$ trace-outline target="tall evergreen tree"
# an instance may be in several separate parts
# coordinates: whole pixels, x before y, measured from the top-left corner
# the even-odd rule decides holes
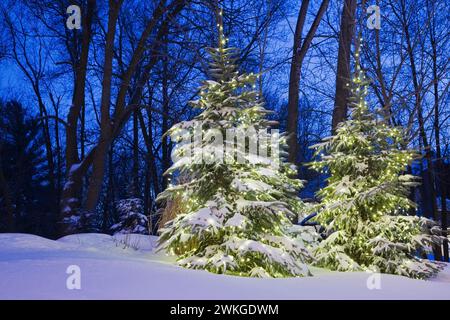
[[[40,120],[30,115],[26,108],[16,101],[0,102],[0,231],[15,232],[28,232],[50,237],[54,236],[56,217],[51,212],[49,205],[54,195],[49,193],[49,185],[46,162],[44,157],[42,129],[40,125]],[[6,223],[4,213],[8,213],[8,218]]]
[[[402,128],[389,126],[377,116],[377,112],[370,112],[366,101],[367,89],[369,82],[360,66],[358,49],[357,47],[355,69],[351,83],[350,118],[338,126],[335,135],[314,146],[318,160],[309,164],[313,169],[329,174],[328,185],[318,192],[321,202],[317,208],[318,214],[315,220],[325,227],[329,236],[318,245],[314,251],[316,262],[319,266],[341,271],[351,271],[368,269],[386,273],[397,274],[415,278],[426,278],[439,271],[439,265],[418,257],[438,238],[431,235],[429,229],[431,221],[420,217],[407,215],[408,210],[416,206],[408,197],[410,188],[420,184],[415,176],[404,173],[406,167],[417,155],[414,151],[399,147],[406,145]]]
[[[160,247],[177,256],[179,264],[188,268],[205,269],[212,272],[245,276],[268,277],[305,276],[310,274],[305,262],[310,258],[306,240],[306,230],[294,236],[290,232],[292,224],[288,217],[294,217],[302,208],[302,203],[296,193],[303,183],[291,177],[296,175],[295,167],[277,158],[275,148],[269,148],[268,157],[255,161],[255,155],[248,151],[250,145],[258,144],[257,139],[271,139],[268,129],[275,123],[266,119],[268,111],[254,89],[258,74],[240,74],[236,65],[237,49],[225,47],[226,39],[223,34],[223,27],[219,23],[219,46],[208,50],[212,60],[209,71],[211,78],[201,86],[199,99],[190,103],[194,107],[203,110],[194,120],[178,123],[169,130],[172,139],[179,142],[175,151],[178,159],[166,173],[183,177],[178,184],[170,185],[158,198],[159,202],[179,198],[184,203],[182,212],[161,230]],[[226,130],[235,128],[238,132],[238,139],[254,129],[258,134],[246,135],[246,150],[235,148],[235,139],[226,136]],[[181,144],[179,138],[183,134],[191,135],[198,128],[202,128],[203,138],[199,144],[194,141]],[[235,155],[225,154],[223,161],[210,161],[212,156],[222,152],[224,146],[234,146]],[[219,137],[225,137],[221,143],[211,144],[211,137]],[[277,136],[275,141],[285,147],[285,137]],[[285,156],[284,148],[280,155]]]

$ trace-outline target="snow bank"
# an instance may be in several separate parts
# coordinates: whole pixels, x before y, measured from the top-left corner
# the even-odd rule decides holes
[[[66,236],[54,242],[69,244],[77,246],[80,248],[95,250],[96,249],[112,250],[117,251],[116,249],[131,249],[143,251],[153,251],[156,247],[157,237],[139,234],[118,234],[111,236],[106,234],[91,233],[87,234],[78,234]]]
[[[450,299],[450,266],[430,281],[414,280],[403,277],[390,275],[381,275],[380,282],[381,288],[370,290],[367,286],[367,280],[373,275],[362,272],[347,273],[331,272],[322,269],[312,268],[315,277],[282,279],[269,279],[245,278],[212,274],[204,271],[188,270],[176,266],[173,259],[160,253],[155,254],[156,237],[140,235],[122,235],[112,236],[101,234],[80,234],[68,236],[55,241],[36,236],[23,234],[0,234],[0,299]],[[67,268],[71,265],[78,265],[81,271],[81,290],[70,290],[66,288]]]

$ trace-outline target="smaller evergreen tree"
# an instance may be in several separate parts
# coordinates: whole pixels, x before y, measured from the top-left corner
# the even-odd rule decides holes
[[[317,265],[339,271],[351,271],[369,269],[384,273],[397,274],[415,278],[426,278],[439,271],[439,265],[418,257],[438,239],[429,232],[430,221],[420,217],[407,215],[408,210],[416,206],[408,197],[410,188],[418,185],[417,177],[404,173],[405,168],[416,156],[416,152],[399,147],[405,146],[404,133],[401,128],[392,127],[379,120],[374,112],[369,111],[366,100],[367,90],[369,82],[360,66],[357,49],[355,69],[351,86],[350,111],[350,119],[340,124],[336,130],[336,134],[315,145],[316,156],[320,155],[320,159],[308,165],[315,170],[329,174],[328,185],[317,193],[322,202],[315,208],[318,212],[316,219],[330,234],[314,251]]]
[[[126,199],[120,200],[116,202],[116,209],[119,215],[119,222],[110,227],[110,231],[113,235],[118,233],[123,234],[137,233],[140,234],[148,234],[148,219],[144,212],[142,199],[136,198],[130,198]]]

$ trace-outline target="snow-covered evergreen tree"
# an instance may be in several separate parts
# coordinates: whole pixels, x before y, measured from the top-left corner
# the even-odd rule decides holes
[[[136,198],[130,198],[126,199],[123,199],[116,202],[116,209],[118,213],[119,217],[119,222],[110,227],[110,232],[113,234],[121,233],[126,234],[134,233],[143,234],[148,234],[148,219],[144,212],[144,208],[142,199]]]
[[[314,170],[329,173],[328,185],[317,193],[322,203],[315,208],[318,212],[316,219],[331,235],[321,242],[314,250],[317,265],[339,271],[375,270],[379,272],[403,275],[415,278],[426,278],[439,271],[439,265],[419,257],[436,239],[429,231],[430,221],[420,217],[407,215],[408,210],[416,205],[408,198],[409,190],[419,183],[415,176],[403,173],[408,165],[416,156],[416,152],[399,147],[405,145],[404,133],[401,128],[389,126],[368,109],[366,98],[369,81],[361,68],[357,49],[355,68],[351,85],[350,118],[338,126],[335,135],[314,146],[318,160],[309,164]]]
[[[183,212],[161,229],[160,247],[177,256],[179,264],[188,268],[205,269],[211,272],[260,277],[306,276],[310,274],[305,262],[311,257],[302,235],[294,237],[287,230],[293,225],[288,217],[294,218],[302,208],[302,203],[296,193],[302,185],[301,181],[293,178],[296,174],[296,168],[275,156],[275,148],[269,148],[269,157],[256,159],[248,150],[235,150],[238,155],[225,154],[223,161],[210,161],[213,154],[220,153],[224,146],[235,146],[235,139],[227,137],[219,144],[209,144],[211,136],[217,137],[217,132],[226,137],[226,130],[234,128],[243,135],[249,130],[268,130],[259,135],[246,135],[248,146],[258,139],[271,139],[268,129],[275,123],[266,119],[268,113],[254,88],[258,75],[239,73],[236,65],[237,49],[225,47],[226,40],[219,24],[219,47],[208,49],[212,59],[209,71],[211,78],[201,86],[199,99],[191,102],[192,106],[200,108],[203,112],[192,120],[176,124],[168,132],[174,140],[180,142],[180,135],[202,128],[203,138],[199,145],[194,141],[177,145],[175,152],[178,158],[167,173],[174,175],[183,175],[184,181],[170,186],[157,198],[161,201],[180,197],[185,204]],[[285,146],[285,137],[278,135],[275,141]],[[245,161],[236,161],[240,157]]]

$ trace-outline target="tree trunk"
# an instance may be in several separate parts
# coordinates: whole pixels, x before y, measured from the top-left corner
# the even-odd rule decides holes
[[[162,92],[163,99],[162,106],[162,133],[165,134],[169,129],[168,116],[169,118],[169,96],[168,79],[169,75],[168,68],[168,38],[167,33],[163,37],[164,41],[163,46],[163,56],[162,60],[163,66]],[[169,148],[169,144],[167,135],[162,136],[162,167],[164,172],[168,169],[170,165]],[[167,178],[163,176],[163,189],[167,188]]]
[[[105,201],[103,218],[102,225],[103,232],[108,233],[109,231],[109,222],[114,212],[114,205],[115,201],[114,196],[114,177],[113,154],[113,146],[112,144],[108,153],[108,183],[106,201]]]
[[[148,133],[147,131],[144,119],[142,113],[138,110],[138,115],[141,129],[146,146],[147,150],[147,168],[150,180],[153,184],[152,186],[154,194],[159,194],[160,190],[157,171],[156,160],[153,150],[153,133],[151,127],[153,121],[152,118],[152,114],[151,110],[152,106],[153,92],[151,88],[149,88],[149,97],[148,102],[147,113]]]
[[[102,92],[100,110],[101,114],[100,118],[100,141],[96,150],[93,162],[93,168],[88,187],[86,204],[86,208],[89,212],[95,210],[99,197],[103,180],[105,165],[106,155],[112,140],[112,127],[110,115],[111,95],[111,89],[113,70],[114,44],[116,31],[116,27],[122,1],[109,0],[108,25],[105,48],[105,55],[103,69]]]
[[[66,138],[66,169],[68,173],[72,165],[79,162],[78,151],[78,141],[77,137],[78,121],[85,98],[85,91],[87,67],[89,50],[92,34],[92,22],[96,4],[96,0],[88,0],[86,13],[82,17],[82,41],[80,57],[75,70],[75,84],[71,107],[70,107],[67,119]]]
[[[297,140],[299,105],[299,86],[301,67],[300,53],[303,29],[304,23],[306,19],[307,11],[309,4],[309,0],[303,0],[301,6],[298,17],[294,34],[293,54],[291,63],[289,83],[289,98],[288,103],[287,126],[286,130],[289,136],[287,141],[289,149],[288,161],[295,164],[296,162],[298,151],[298,144]]]
[[[441,196],[441,222],[442,236],[444,237],[443,246],[444,261],[449,263],[449,247],[447,235],[447,207],[446,203],[447,193],[447,186],[445,182],[444,164],[441,151],[440,127],[439,96],[439,81],[437,59],[437,45],[435,37],[435,20],[433,16],[435,12],[434,7],[434,1],[431,12],[429,12],[431,21],[429,31],[430,29],[430,39],[432,51],[432,59],[433,63],[432,67],[433,79],[433,88],[434,102],[433,106],[434,112],[434,121],[433,125],[434,129],[436,147],[437,169],[437,180],[439,184]]]
[[[149,217],[150,217],[151,211],[151,201],[150,185],[151,179],[150,170],[149,166],[150,162],[149,156],[147,154],[146,159],[145,177],[144,184],[144,192],[143,196],[144,200],[144,214]]]
[[[55,118],[54,137],[56,146],[55,150],[56,154],[56,174],[55,197],[55,202],[56,206],[54,214],[52,217],[52,223],[54,227],[55,227],[58,220],[58,216],[61,204],[61,200],[62,178],[62,151],[60,137],[59,117],[59,113],[60,99],[55,99],[54,95],[50,91],[49,96],[52,103],[55,114]],[[54,229],[53,232],[58,231]]]
[[[423,116],[422,104],[421,87],[419,84],[417,71],[415,58],[407,21],[406,10],[404,1],[401,1],[402,13],[402,23],[405,34],[405,38],[407,46],[407,52],[411,67],[411,74],[413,83],[415,98],[415,107],[417,111],[419,130],[419,136],[422,141],[427,165],[426,175],[429,182],[429,190],[432,202],[432,211],[431,215],[433,220],[437,222],[437,201],[434,176],[434,165],[432,159],[431,147],[428,141],[425,129],[425,122]],[[441,253],[440,247],[434,247],[435,260],[441,260]]]
[[[351,43],[353,38],[355,25],[356,0],[344,0],[343,9],[341,19],[339,37],[339,43],[337,67],[336,82],[335,104],[334,106],[332,120],[332,132],[334,133],[338,124],[346,119],[348,107],[349,88],[347,85],[350,81],[350,71]]]
[[[85,99],[85,90],[87,67],[89,50],[92,34],[92,22],[96,4],[96,0],[88,0],[86,13],[82,15],[82,41],[80,59],[76,66],[75,75],[74,91],[72,99],[72,103],[67,117],[66,138],[66,147],[65,151],[66,161],[66,182],[62,194],[60,213],[60,222],[59,235],[67,234],[67,230],[68,225],[63,222],[65,218],[75,215],[76,211],[80,204],[80,193],[82,186],[82,176],[80,177],[81,172],[74,172],[75,168],[72,166],[79,162],[78,151],[77,133],[78,121],[81,109]]]
[[[302,44],[302,36],[304,24],[306,19],[307,11],[309,4],[309,0],[303,0],[301,6],[298,17],[294,35],[293,54],[291,64],[289,86],[287,122],[288,143],[289,151],[288,161],[295,164],[297,163],[298,145],[297,139],[299,115],[299,92],[301,69],[302,64],[308,50],[319,25],[320,21],[328,6],[329,0],[323,0],[317,14],[305,39]]]
[[[133,112],[133,157],[132,180],[132,196],[136,198],[140,198],[139,177],[139,150],[138,146],[139,142],[139,136],[138,132],[139,128],[138,119],[138,111]]]
[[[49,166],[48,171],[48,178],[53,189],[54,189],[56,184],[54,175],[55,169],[54,161],[53,156],[53,151],[51,137],[48,116],[48,114],[42,99],[39,88],[36,88],[36,93],[38,100],[40,117],[42,118],[42,125],[44,137],[45,146],[47,162],[48,166]]]

